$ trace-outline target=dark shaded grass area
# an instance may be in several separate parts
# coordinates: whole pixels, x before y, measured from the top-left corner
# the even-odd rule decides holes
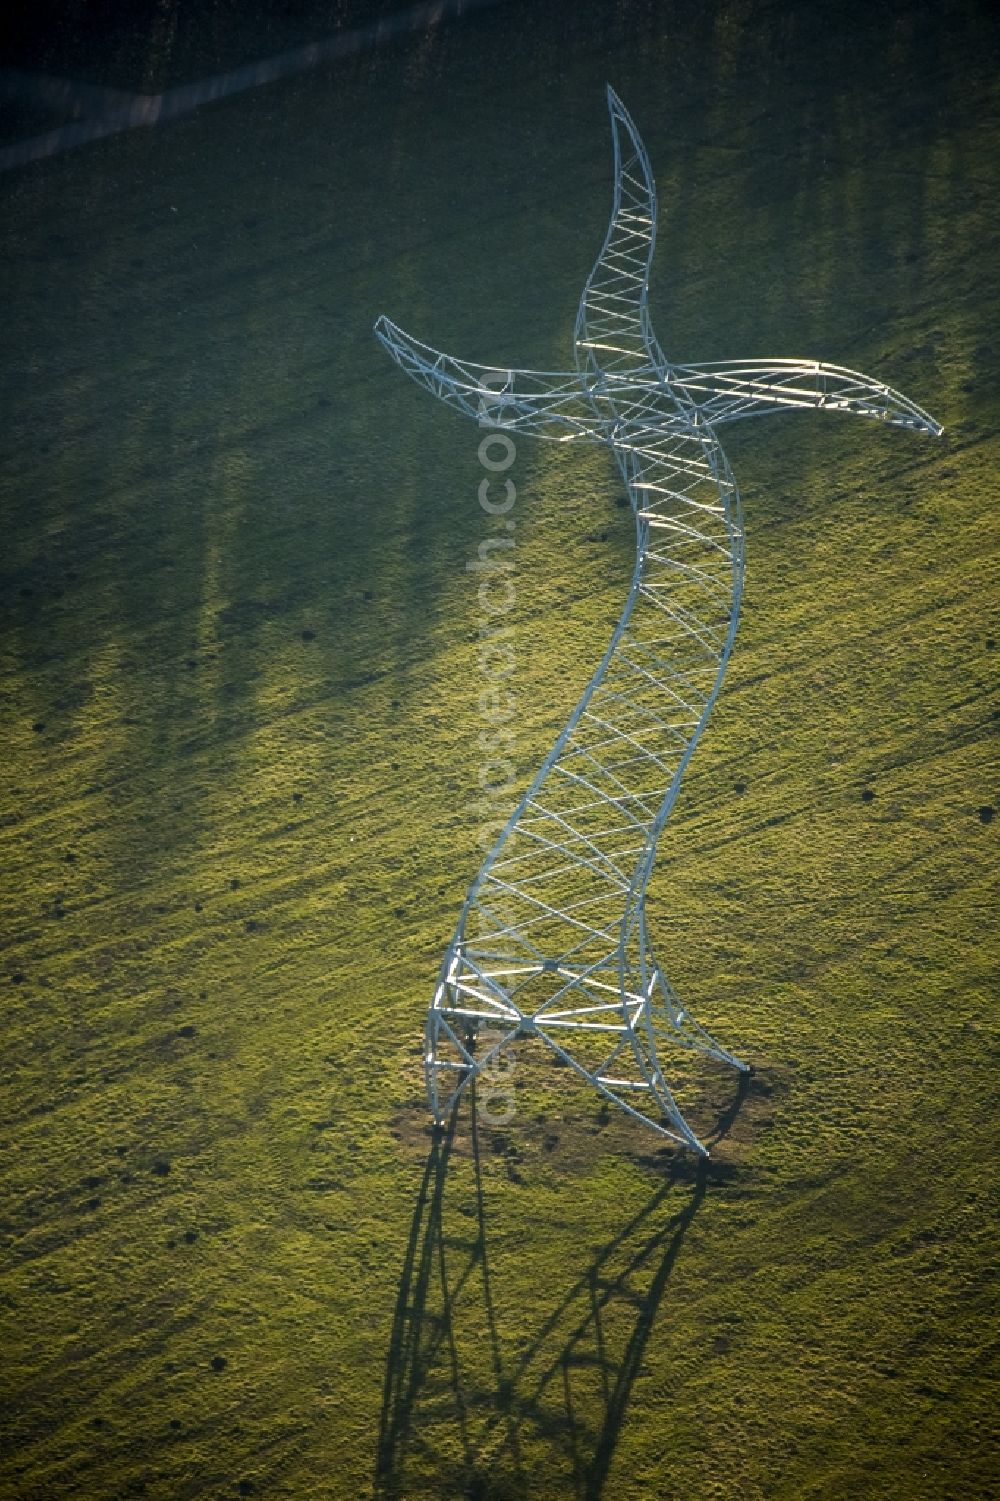
[[[371,26],[410,8],[415,0],[255,0],[254,5],[234,5],[222,0],[173,0],[165,5],[154,0],[41,0],[36,5],[9,7],[0,20],[0,46],[4,66],[76,79],[137,92],[158,92],[340,33]]]

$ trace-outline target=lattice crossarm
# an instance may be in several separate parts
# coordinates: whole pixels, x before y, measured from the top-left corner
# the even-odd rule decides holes
[[[375,335],[404,372],[439,399],[483,425],[562,442],[578,439],[604,444],[608,439],[576,372],[539,372],[496,367],[458,360],[419,341],[382,315],[374,326]],[[595,395],[604,389],[604,382],[594,381]]]
[[[814,360],[772,359],[756,361],[728,361],[697,365],[674,365],[671,371],[697,405],[698,412],[715,427],[728,422],[792,409],[821,410],[849,413],[939,437],[943,429],[926,411],[890,386],[860,372]]]
[[[654,370],[659,356],[647,314],[649,273],[655,246],[657,207],[655,184],[646,149],[626,108],[609,85],[607,95],[612,131],[614,178],[612,209],[604,243],[586,284],[579,305],[574,336],[574,350],[580,375],[587,382],[602,373]]]

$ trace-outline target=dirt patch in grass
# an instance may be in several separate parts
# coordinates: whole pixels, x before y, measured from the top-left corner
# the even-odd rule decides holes
[[[617,1156],[682,1182],[696,1177],[701,1160],[697,1154],[668,1141],[603,1098],[564,1068],[554,1067],[535,1053],[519,1057],[512,1119],[500,1123],[480,1103],[473,1132],[473,1103],[471,1094],[461,1101],[450,1149],[458,1155],[502,1159],[512,1178],[541,1165],[562,1173],[587,1174],[600,1156]],[[776,1107],[789,1091],[788,1068],[766,1060],[746,1076],[708,1059],[697,1070],[697,1095],[689,1090],[690,1118],[700,1122],[703,1142],[709,1149],[708,1182],[722,1182],[751,1176],[754,1148],[774,1123]],[[426,1155],[436,1135],[424,1096],[414,1096],[394,1114],[390,1129],[401,1151],[409,1157]]]

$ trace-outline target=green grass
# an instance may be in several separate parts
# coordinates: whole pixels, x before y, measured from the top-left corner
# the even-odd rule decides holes
[[[996,34],[978,8],[725,7],[583,6],[572,29],[516,0],[449,33],[220,105],[167,129],[123,136],[5,178],[4,547],[0,566],[4,996],[4,1497],[225,1497],[392,1497],[979,1498],[991,1487],[993,904],[998,793],[989,749],[996,622]],[[677,359],[808,353],[873,372],[927,406],[947,427],[941,443],[813,414],[726,434],[749,521],[747,609],[724,691],[664,837],[648,906],[656,947],[697,1016],[758,1068],[742,1104],[731,1076],[677,1059],[678,1089],[700,1127],[730,1118],[707,1172],[614,1115],[528,1048],[518,1057],[516,1121],[472,1140],[469,1110],[432,1157],[418,1066],[424,1008],[477,856],[476,602],[464,565],[490,530],[476,503],[478,434],[403,380],[370,337],[376,312],[468,358],[560,366],[611,192],[604,78],[635,112],[659,180],[663,224],[652,306],[661,342]],[[586,681],[624,597],[632,541],[609,460],[523,441],[516,460],[518,767],[527,781]]]

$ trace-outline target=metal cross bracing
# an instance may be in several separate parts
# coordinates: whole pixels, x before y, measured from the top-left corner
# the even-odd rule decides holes
[[[442,1123],[470,1081],[516,1036],[535,1036],[618,1106],[684,1146],[706,1153],[671,1094],[660,1060],[666,1042],[701,1051],[745,1071],[749,1068],[703,1029],[678,997],[652,947],[643,902],[659,836],[718,692],[736,632],[743,583],[744,535],[739,493],[716,432],[724,423],[796,408],[844,411],[937,436],[942,429],[929,415],[890,387],[856,372],[811,360],[777,359],[682,365],[667,360],[652,330],[646,301],[657,219],[656,192],[646,151],[627,111],[609,87],[614,156],[614,197],[608,232],[581,299],[574,332],[575,371],[543,372],[487,366],[451,358],[410,337],[383,315],[374,332],[401,368],[441,400],[481,422],[550,440],[600,443],[610,448],[628,489],[636,525],[636,559],[630,590],[608,648],[558,739],[476,875],[445,956],[426,1024],[425,1073],[432,1116]]]

